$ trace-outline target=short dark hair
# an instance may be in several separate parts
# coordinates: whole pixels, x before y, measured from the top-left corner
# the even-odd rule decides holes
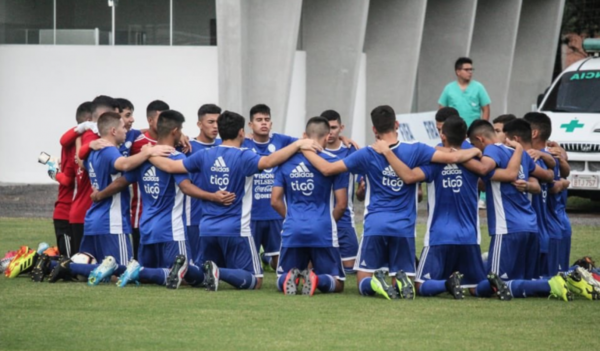
[[[83,103],[79,105],[76,111],[76,119],[77,123],[81,123],[84,122],[90,118],[92,112],[91,107],[92,107],[92,103],[93,102],[89,101]]]
[[[504,132],[507,137],[512,139],[515,136],[519,136],[523,142],[530,143],[531,141],[531,125],[524,119],[519,118],[504,124],[503,129]]]
[[[305,132],[308,137],[312,137],[321,138],[329,134],[330,128],[329,121],[325,117],[317,116],[318,117],[313,117],[309,119],[306,125]]]
[[[467,131],[468,138],[471,139],[477,136],[482,135],[488,138],[495,135],[494,129],[491,123],[486,120],[480,119],[473,121]]]
[[[457,116],[451,116],[446,119],[442,128],[442,132],[448,141],[451,146],[460,147],[466,138],[467,132],[467,126],[465,121],[461,117]]]
[[[523,119],[531,124],[531,130],[538,130],[540,134],[540,138],[542,141],[546,141],[550,138],[552,131],[552,126],[550,118],[546,114],[538,112],[529,112],[524,115]]]
[[[340,114],[337,111],[333,110],[325,110],[327,111],[323,111],[320,116],[323,117],[329,121],[338,121],[339,124],[341,124],[341,118]]]
[[[458,70],[462,69],[463,64],[473,64],[473,62],[470,58],[466,57],[461,57],[457,59],[455,63],[455,70]]]
[[[514,120],[518,118],[515,115],[511,114],[504,114],[497,117],[493,120],[493,124],[500,123],[505,124]]]
[[[146,111],[148,117],[151,113],[158,111],[165,111],[170,109],[169,105],[163,101],[159,100],[154,100],[148,104]]]
[[[92,102],[91,107],[91,111],[92,115],[96,114],[96,113],[98,109],[103,107],[108,108],[113,110],[119,108],[119,105],[115,99],[109,96],[104,95],[100,95],[95,98]]]
[[[259,113],[271,116],[271,111],[269,107],[265,104],[257,104],[250,109],[250,121],[252,121],[254,116],[254,115]]]
[[[126,109],[128,109],[132,111],[134,111],[134,107],[132,103],[128,100],[124,98],[117,98],[114,100],[116,100],[119,106],[119,108],[121,112]]]
[[[372,110],[371,114],[371,118],[373,125],[378,133],[385,133],[389,132],[394,131],[395,127],[396,118],[396,114],[392,107],[388,105],[379,106]]]
[[[161,112],[158,118],[157,127],[157,133],[159,138],[167,136],[173,129],[177,128],[181,128],[185,120],[184,116],[180,112],[173,110],[167,110]]]
[[[228,111],[223,111],[217,120],[218,130],[219,134],[223,140],[231,140],[236,139],[238,135],[240,130],[244,128],[245,122],[244,117],[234,112]]]
[[[444,123],[449,117],[454,116],[459,116],[459,113],[455,108],[451,107],[441,107],[436,113],[435,118],[436,122]]]
[[[220,114],[222,111],[220,107],[214,104],[203,104],[199,109],[197,114],[198,116],[198,120],[202,119],[203,116],[207,114]]]
[[[121,116],[116,112],[104,112],[99,118],[97,122],[97,126],[101,136],[105,136],[108,132],[111,127],[118,127],[121,122]]]

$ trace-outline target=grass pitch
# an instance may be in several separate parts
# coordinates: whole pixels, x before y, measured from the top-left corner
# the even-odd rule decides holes
[[[176,291],[153,285],[131,286],[121,289],[105,284],[93,288],[81,283],[34,284],[25,276],[10,280],[0,276],[0,350],[45,350],[62,349],[85,350],[146,350],[151,349],[172,350],[203,349],[207,350],[270,349],[447,349],[573,349],[592,346],[596,336],[594,331],[600,321],[600,303],[578,298],[570,303],[542,298],[514,299],[509,302],[469,297],[457,302],[448,295],[411,301],[387,301],[381,298],[367,298],[358,295],[355,276],[348,277],[343,294],[317,295],[311,298],[300,296],[285,296],[275,290],[275,273],[266,272],[262,290],[256,291],[236,291],[223,282],[218,292],[210,293],[203,290],[183,287]],[[36,247],[39,241],[54,242],[52,222],[46,219],[0,219],[0,254],[26,244]],[[595,227],[575,227],[573,235],[572,258],[587,254],[600,259],[600,234]],[[425,227],[419,225],[417,243],[419,252]],[[484,235],[482,246],[486,252],[490,237]]]

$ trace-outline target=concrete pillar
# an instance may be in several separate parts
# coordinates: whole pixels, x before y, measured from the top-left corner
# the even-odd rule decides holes
[[[315,116],[327,109],[333,109],[339,112],[346,126],[346,135],[352,135],[352,117],[354,108],[361,56],[363,52],[363,48],[369,4],[369,0],[305,0],[303,5],[302,22],[302,47],[307,53],[307,117]]]
[[[260,103],[270,105],[274,131],[283,132],[288,102],[302,6],[302,0],[279,1],[275,0],[218,0],[217,5],[217,24],[219,59],[219,103],[225,108],[233,110],[247,117],[251,106]]]
[[[366,106],[366,139],[370,142],[374,140],[370,126],[370,112],[376,106],[386,104],[392,106],[397,113],[411,113],[415,92],[415,86],[424,25],[427,1],[372,0],[370,4],[365,41],[365,52],[368,56],[366,71],[367,97]]]
[[[522,6],[518,29],[517,39],[510,82],[510,89],[508,97],[508,112],[521,116],[532,109],[532,104],[536,103],[537,96],[549,86],[551,82],[564,8],[564,0],[524,0]]]
[[[454,63],[460,56],[468,56],[470,50],[476,11],[477,0],[428,0],[423,33],[423,38],[420,51],[417,84],[417,111],[429,111],[438,109],[438,99],[445,85],[456,78],[454,71]]]
[[[473,59],[475,70],[473,77],[484,85],[491,99],[491,119],[501,114],[507,113],[507,108],[511,69],[514,55],[517,37],[517,31],[522,0],[487,0],[478,2],[471,48],[469,56]]]

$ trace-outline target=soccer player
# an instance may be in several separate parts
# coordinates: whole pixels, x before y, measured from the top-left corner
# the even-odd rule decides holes
[[[252,206],[252,191],[253,175],[265,169],[269,169],[279,165],[302,148],[320,148],[311,140],[300,140],[267,156],[260,157],[250,150],[240,148],[245,138],[244,129],[245,119],[237,113],[224,111],[217,120],[219,134],[222,139],[222,145],[194,154],[185,160],[171,160],[161,157],[154,157],[149,160],[157,167],[169,173],[201,173],[200,185],[202,189],[209,192],[224,190],[235,194],[236,198],[230,206],[212,202],[203,202],[203,210],[200,226],[200,256],[204,263],[205,285],[210,290],[217,290],[220,279],[239,289],[259,289],[262,283],[262,270],[250,229],[250,213]]]
[[[277,288],[287,295],[297,295],[299,279],[303,281],[302,294],[312,296],[317,288],[323,293],[343,291],[345,276],[338,241],[339,237],[336,222],[340,220],[347,209],[347,188],[349,184],[349,173],[344,173],[327,177],[318,172],[302,154],[296,154],[280,166],[277,171],[271,201],[273,208],[285,219],[282,232],[281,257],[277,271],[278,277]],[[322,117],[313,117],[306,123],[305,138],[310,138],[324,147],[327,143],[330,127],[328,120]],[[337,160],[336,156],[324,150],[319,156],[330,162]],[[307,268],[311,262],[313,269]]]
[[[162,111],[170,110],[170,108],[168,104],[160,100],[155,100],[148,104],[146,111],[147,121],[149,126],[148,130],[141,134],[134,142],[131,148],[130,154],[134,155],[140,152],[143,146],[148,145],[156,145],[158,132],[157,131],[157,127],[158,117]],[[140,189],[137,183],[132,185],[131,210],[132,239],[133,253],[133,257],[137,260],[138,256],[140,237],[139,226],[139,222],[142,211],[142,203],[140,197]]]
[[[345,159],[331,163],[311,152],[303,151],[308,160],[322,173],[326,176],[347,172],[365,175],[367,186],[364,231],[355,265],[359,290],[362,295],[372,295],[378,293],[389,299],[398,297],[398,291],[403,298],[414,298],[414,288],[407,276],[415,276],[415,233],[417,198],[415,184],[406,184],[392,169],[385,157],[369,147],[357,151]],[[436,150],[422,143],[400,143],[397,138],[398,124],[394,110],[389,106],[379,106],[370,113],[376,138],[386,141],[395,154],[409,167],[413,168],[433,162],[446,163],[461,163],[480,154],[479,150],[462,150],[450,153]],[[396,287],[390,287],[384,281],[383,269],[388,270],[390,276],[395,277]]]
[[[76,241],[72,234],[72,228],[70,216],[75,189],[75,182],[77,165],[75,163],[75,140],[79,135],[77,127],[66,132],[61,139],[61,156],[60,171],[55,175],[55,179],[59,184],[58,197],[55,206],[53,217],[54,226],[58,249],[61,254],[69,257],[77,251],[79,247],[79,241]],[[83,123],[91,120],[91,102],[84,102],[78,106],[76,113],[76,119],[78,126]],[[83,133],[85,125],[79,129]]]
[[[347,197],[347,207],[341,219],[337,223],[337,231],[340,255],[341,255],[344,268],[346,274],[355,274],[354,267],[355,261],[358,251],[358,237],[355,229],[353,204],[355,188],[354,185],[357,179],[357,174],[349,174],[349,184],[347,187],[348,192]],[[349,156],[357,150],[353,145],[347,146],[342,143],[340,136],[344,128],[341,117],[337,111],[331,110],[326,110],[320,115],[328,120],[330,128],[330,133],[327,139],[326,151],[336,156],[341,160]]]
[[[128,100],[123,98],[118,98],[114,100],[116,100],[119,105],[120,114],[125,124],[125,127],[127,131],[126,139],[124,143],[120,145],[119,149],[123,156],[129,156],[132,147],[134,142],[140,135],[142,131],[135,129],[133,129],[132,126],[135,121],[135,119],[133,115],[134,111],[134,107],[132,103]]]
[[[500,143],[504,143],[506,138],[506,137],[503,130],[504,125],[518,118],[512,114],[504,114],[497,117],[493,120],[493,124],[494,130]]]
[[[217,139],[218,133],[217,118],[221,112],[221,108],[213,104],[205,104],[200,107],[198,111],[198,120],[197,125],[200,131],[198,136],[190,141],[192,148],[187,154],[188,157],[195,153],[217,146],[221,144],[221,140]],[[186,202],[188,238],[192,252],[192,256],[195,262],[199,262],[199,249],[200,245],[199,228],[200,222],[202,215],[202,200],[192,197],[187,197]],[[235,198],[235,194],[220,190],[219,193],[228,204],[231,204]],[[191,173],[190,177],[193,184],[200,188],[200,173]]]
[[[449,118],[454,116],[458,116],[460,117],[458,112],[455,108],[451,107],[442,107],[435,113],[436,128],[439,134],[441,135],[442,131],[442,127],[445,121]]]
[[[463,299],[463,288],[469,288],[473,294],[478,283],[487,278],[481,257],[478,200],[478,186],[479,178],[494,170],[492,180],[509,182],[517,180],[523,148],[517,143],[513,143],[517,148],[511,157],[506,169],[491,169],[475,159],[462,164],[431,164],[419,167],[411,171],[411,175],[403,178],[405,182],[426,181],[428,191],[428,218],[424,244],[415,281],[418,292],[423,296],[433,296],[447,291],[457,299]],[[456,115],[445,120],[440,133],[444,147],[459,150],[464,146],[467,129],[466,123]],[[378,141],[374,148],[385,155],[397,174],[406,174],[404,170],[396,166],[397,158],[383,141]],[[471,144],[467,142],[467,147],[472,148]]]
[[[251,216],[251,228],[256,248],[260,250],[261,244],[264,250],[262,260],[272,268],[276,270],[281,243],[281,234],[283,219],[271,206],[271,193],[277,169],[276,167],[263,170],[254,175],[253,188],[253,198]],[[269,106],[262,104],[257,104],[250,109],[250,120],[248,125],[252,131],[251,139],[245,139],[241,148],[247,148],[262,156],[266,156],[293,143],[297,139],[286,135],[271,132],[272,127],[271,112]]]

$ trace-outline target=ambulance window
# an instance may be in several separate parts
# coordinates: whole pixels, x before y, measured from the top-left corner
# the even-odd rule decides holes
[[[565,73],[557,83],[552,90],[542,109],[543,111],[562,112],[597,113],[600,113],[600,94],[597,93],[600,91],[600,71],[581,71]]]

